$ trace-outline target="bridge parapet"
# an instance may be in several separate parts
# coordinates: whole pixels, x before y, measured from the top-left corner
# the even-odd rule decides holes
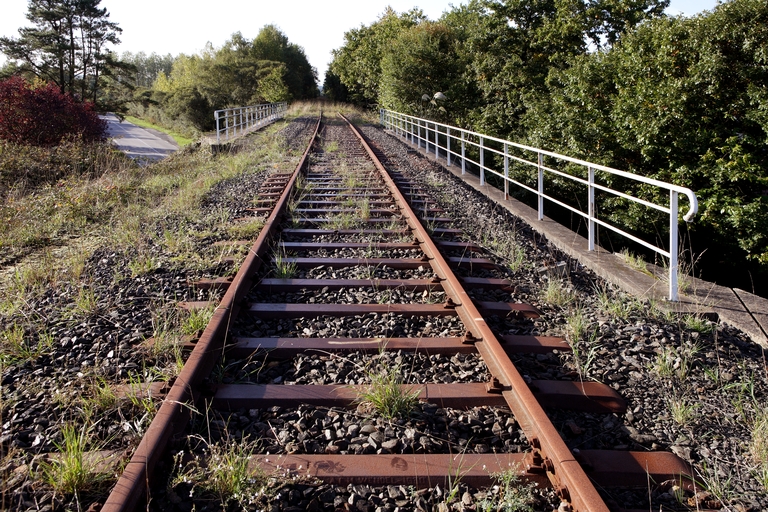
[[[490,174],[502,180],[505,200],[509,197],[510,185],[529,192],[537,196],[538,221],[543,221],[545,200],[558,205],[585,219],[588,230],[588,251],[595,251],[597,226],[601,226],[625,237],[668,259],[668,299],[676,303],[679,299],[678,274],[679,270],[678,225],[679,208],[678,201],[680,193],[688,199],[689,207],[683,218],[687,222],[691,222],[698,211],[698,202],[695,193],[691,189],[537,148],[516,143],[433,121],[388,110],[380,109],[380,119],[383,126],[409,143],[434,154],[436,159],[443,158],[449,168],[455,163],[461,164],[461,173],[465,175],[469,166],[479,170],[480,186],[486,186],[486,176]],[[630,233],[624,229],[599,218],[595,191],[624,199],[667,214],[669,218],[669,242],[667,248],[657,246]],[[669,204],[658,204],[612,188],[598,179],[598,175],[611,175],[667,191],[669,195]],[[586,211],[568,204],[561,199],[545,193],[546,175],[555,176],[585,186]],[[510,175],[510,164],[535,172],[536,187],[531,186]],[[495,159],[503,165],[494,164]]]
[[[248,132],[269,124],[278,119],[284,117],[287,107],[287,102],[262,104],[218,110],[213,113],[216,121],[216,144],[218,145],[229,141]]]

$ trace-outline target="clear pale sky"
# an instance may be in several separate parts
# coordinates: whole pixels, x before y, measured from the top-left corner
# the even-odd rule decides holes
[[[314,0],[227,0],[219,1],[183,0],[102,0],[100,5],[110,11],[110,20],[122,27],[121,44],[113,49],[120,53],[127,51],[177,55],[181,53],[192,54],[202,50],[208,40],[216,47],[220,46],[235,32],[239,31],[248,39],[253,39],[264,25],[273,24],[280,28],[290,41],[303,47],[310,62],[317,70],[321,85],[328,64],[331,59],[331,50],[342,46],[344,31],[375,21],[388,5],[399,13],[419,6],[430,19],[436,19],[453,4],[460,5],[463,0],[364,0],[360,1]],[[2,14],[0,18],[0,36],[18,36],[18,28],[32,25],[25,17],[28,0],[2,0]],[[668,14],[692,15],[714,8],[719,0],[672,0]],[[0,53],[0,64],[6,59]]]

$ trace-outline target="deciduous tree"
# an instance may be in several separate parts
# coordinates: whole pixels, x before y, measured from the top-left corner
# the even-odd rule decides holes
[[[381,63],[388,46],[397,38],[402,31],[426,20],[421,10],[415,9],[399,15],[389,6],[378,20],[369,26],[362,26],[344,33],[345,45],[333,52],[334,57],[328,72],[337,75],[348,91],[349,99],[356,104],[366,106],[379,104],[382,73]]]

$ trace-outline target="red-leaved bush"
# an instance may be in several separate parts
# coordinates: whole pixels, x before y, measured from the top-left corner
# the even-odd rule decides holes
[[[22,144],[45,146],[58,145],[65,137],[78,137],[85,141],[96,141],[105,140],[107,123],[99,118],[91,102],[81,102],[69,94],[62,93],[57,86],[51,83],[38,87],[34,87],[21,77],[15,76],[0,82],[0,139]]]

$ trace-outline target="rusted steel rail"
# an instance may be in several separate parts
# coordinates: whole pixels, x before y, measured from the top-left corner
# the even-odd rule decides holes
[[[268,319],[334,317],[382,313],[424,317],[459,317],[466,330],[461,336],[386,339],[385,350],[438,353],[480,353],[492,377],[485,383],[409,385],[421,399],[446,407],[509,406],[532,448],[525,453],[459,454],[286,454],[254,456],[251,462],[266,469],[294,470],[332,483],[403,484],[420,486],[442,484],[462,467],[462,480],[472,486],[489,485],[491,474],[514,468],[526,479],[552,485],[559,497],[577,511],[609,511],[595,487],[644,485],[648,478],[658,481],[678,478],[690,469],[674,454],[589,450],[572,453],[548,418],[543,407],[557,407],[598,412],[623,412],[627,405],[611,387],[595,382],[524,380],[510,359],[510,354],[568,351],[569,347],[560,337],[495,335],[484,318],[490,315],[536,318],[540,313],[527,303],[474,301],[466,289],[483,288],[511,291],[511,282],[501,279],[456,276],[453,268],[494,268],[495,264],[482,256],[482,248],[468,242],[433,239],[412,210],[416,206],[433,226],[434,237],[459,235],[461,231],[444,226],[451,221],[412,185],[393,179],[363,135],[344,117],[360,148],[347,150],[355,157],[366,159],[372,169],[361,171],[357,185],[365,184],[366,191],[350,191],[333,172],[307,168],[311,142],[294,173],[267,184],[261,198],[274,198],[274,204],[252,209],[256,213],[271,212],[265,226],[234,279],[211,280],[204,285],[228,289],[156,417],[102,510],[123,511],[136,509],[152,482],[154,466],[171,436],[182,429],[199,394],[198,388],[224,350],[230,357],[245,358],[259,352],[269,359],[285,359],[304,352],[342,353],[351,351],[372,352],[382,350],[382,338],[341,338],[232,337],[229,347],[223,347],[228,328],[238,314]],[[360,393],[354,386],[330,385],[230,384],[218,386],[210,404],[217,409],[252,409],[314,405],[348,407]],[[446,294],[441,304],[336,304],[243,302],[252,290],[267,295],[317,290],[338,290],[348,288],[365,288]],[[262,269],[275,263],[271,247],[284,252],[280,262],[300,268],[343,268],[361,266],[401,270],[430,267],[435,279],[353,279],[271,278]],[[309,258],[284,256],[287,250],[305,251],[359,249],[419,251],[420,258]],[[331,214],[355,213],[337,199],[338,194],[367,199],[369,209],[363,227],[340,227]],[[409,237],[411,241],[348,242],[275,241],[277,231],[294,238],[310,238],[317,235],[370,235]],[[300,177],[317,185],[298,199],[293,188]],[[294,200],[292,226],[279,226],[291,196]],[[462,251],[461,257],[444,256],[440,251]],[[411,192],[407,199],[397,184]]]
[[[165,452],[169,440],[173,434],[182,430],[188,420],[190,408],[195,406],[203,379],[209,375],[222,350],[230,320],[237,315],[242,297],[252,285],[251,279],[258,271],[268,250],[268,244],[278,226],[286,208],[291,190],[302,170],[307,166],[309,155],[320,127],[319,118],[312,137],[295,170],[286,181],[280,177],[272,178],[271,183],[280,184],[283,188],[273,208],[260,234],[216,309],[211,320],[202,334],[169,392],[103,507],[101,512],[134,511],[142,499],[146,497],[158,460]]]
[[[534,449],[525,465],[528,471],[546,472],[561,499],[570,502],[574,509],[595,512],[608,510],[594,486],[565,444],[534,395],[505,352],[469,296],[404,198],[400,195],[397,201],[424,252],[441,280],[443,288],[456,305],[456,312],[468,328],[467,337],[473,340],[495,380],[493,390],[503,395]],[[397,186],[359,132],[355,131],[391,190],[397,190]]]

